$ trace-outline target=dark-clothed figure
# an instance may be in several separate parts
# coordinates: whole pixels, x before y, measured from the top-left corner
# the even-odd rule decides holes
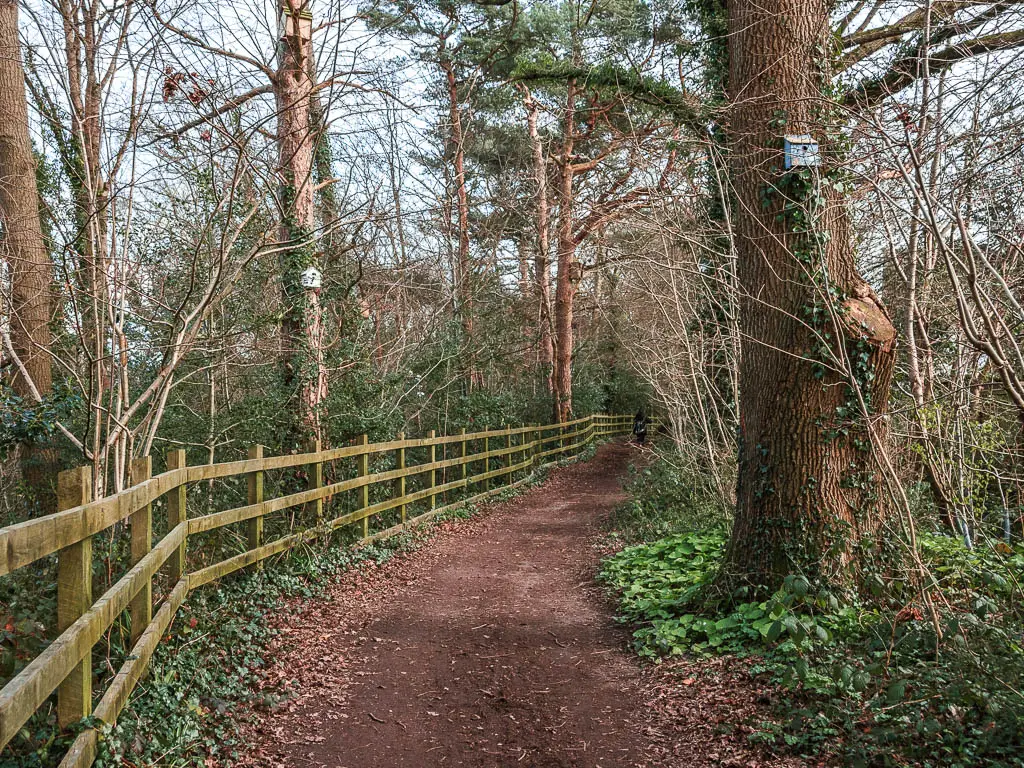
[[[647,431],[647,421],[642,408],[636,415],[634,419],[632,431],[638,445],[643,445],[645,442]]]

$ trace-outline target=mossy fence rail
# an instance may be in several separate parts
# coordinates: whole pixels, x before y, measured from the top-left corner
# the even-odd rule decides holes
[[[187,466],[183,449],[166,453],[166,472],[153,476],[151,457],[136,460],[131,467],[133,485],[117,494],[91,502],[91,469],[84,467],[59,474],[57,513],[0,529],[0,577],[56,554],[57,628],[59,635],[0,690],[0,746],[2,750],[38,709],[55,693],[57,720],[65,727],[92,715],[95,726],[114,723],[189,591],[246,567],[261,567],[264,559],[356,523],[362,523],[358,544],[388,537],[421,524],[440,513],[525,483],[541,465],[579,454],[597,439],[630,432],[630,416],[594,415],[559,425],[518,427],[450,435],[369,443],[365,435],[352,446],[266,458],[262,446],[252,446],[247,460]],[[92,598],[93,538],[126,522],[129,541],[127,571],[97,600]],[[107,632],[127,612],[131,650],[93,709],[93,649]],[[189,571],[193,556],[185,557],[189,539],[234,525],[240,553]],[[187,509],[202,505],[188,493],[199,485],[212,496],[216,480],[244,484],[245,505],[189,518]],[[96,755],[99,731],[89,726],[78,735],[61,763],[61,768],[91,765]],[[290,469],[306,489],[265,499],[265,473]],[[293,510],[283,536],[265,542],[264,523],[283,510]],[[159,526],[167,532],[153,545],[154,504],[160,506]],[[371,457],[390,469],[372,472]],[[388,526],[371,534],[371,518]],[[340,477],[353,471],[355,475],[325,483],[325,474]],[[159,604],[154,615],[154,581]]]

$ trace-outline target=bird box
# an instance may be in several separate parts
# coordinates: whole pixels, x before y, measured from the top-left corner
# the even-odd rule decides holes
[[[316,267],[311,265],[304,270],[300,276],[300,284],[303,289],[310,290],[320,289],[322,284],[322,273]]]
[[[785,165],[786,170],[802,166],[820,166],[819,144],[811,135],[788,135],[784,137]]]
[[[303,40],[310,40],[312,31],[312,15],[305,3],[294,15],[287,0],[282,0],[279,11],[279,17],[278,21],[280,38],[283,39],[297,35]]]

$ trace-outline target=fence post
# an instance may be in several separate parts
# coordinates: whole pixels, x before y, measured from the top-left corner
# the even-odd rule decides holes
[[[485,426],[484,449],[484,474],[490,471],[490,459],[487,455],[490,450],[490,439],[488,435],[489,430],[489,426]],[[482,490],[485,492],[489,491],[490,485],[490,479],[485,479],[482,484],[483,486]]]
[[[364,477],[369,474],[369,464],[368,460],[369,454],[365,450],[357,458],[357,476]],[[365,510],[369,505],[369,489],[368,485],[364,485],[359,488],[359,510]],[[368,517],[363,517],[362,522],[363,538],[369,537],[369,521]],[[363,434],[359,439],[357,444],[366,447],[368,444],[368,434]]]
[[[526,460],[531,460],[531,466],[525,469],[528,475],[532,470],[532,454],[533,448],[532,446],[534,437],[533,424],[525,425],[531,429],[523,432],[523,453],[522,460],[525,464]]]
[[[261,469],[247,474],[247,503],[251,505],[263,503],[264,498],[264,473]],[[247,549],[252,550],[262,546],[263,542],[264,519],[263,514],[246,520],[246,527]],[[257,444],[249,447],[247,457],[251,460],[261,460],[264,456],[264,446]],[[257,564],[257,568],[263,568],[262,560]]]
[[[521,464],[526,462],[527,456],[526,450],[527,438],[529,433],[525,430],[527,425],[521,423],[519,437],[520,441],[519,446],[520,449],[517,453],[517,463]]]
[[[464,496],[468,496],[470,491],[466,482],[468,475],[468,465],[465,460],[468,454],[468,446],[465,438],[466,432],[466,428],[461,428],[460,433],[462,438],[460,442],[460,458],[463,460],[460,465],[461,469],[461,479],[464,483],[462,487],[462,492]]]
[[[308,444],[308,452],[316,455],[317,460],[308,465],[308,488],[312,490],[323,488],[323,462],[319,460],[322,445],[320,440],[311,440]],[[315,523],[318,526],[322,524],[324,519],[324,498],[319,498],[314,501]]]
[[[173,530],[177,526],[187,520],[187,487],[184,482],[166,494],[168,525],[169,530]],[[178,549],[169,557],[167,571],[172,584],[176,584],[186,573],[187,535],[182,541]],[[168,470],[185,469],[187,464],[185,449],[171,449],[166,452],[166,463]]]
[[[57,632],[62,633],[92,605],[92,537],[86,538],[59,551],[57,566]],[[58,688],[57,707],[58,723],[64,728],[91,714],[92,691],[91,647]],[[86,466],[60,472],[58,476],[57,493],[58,510],[63,511],[92,501],[92,480],[91,467]]]
[[[401,470],[406,469],[406,455],[404,447],[399,447],[396,452],[396,469]],[[403,475],[397,479],[396,488],[396,492],[399,498],[404,498],[406,494],[406,477]],[[403,502],[400,506],[401,523],[405,524],[407,517],[407,505]],[[397,437],[399,441],[404,441],[405,437],[405,432],[399,432]]]
[[[147,504],[129,516],[130,532],[130,553],[132,566],[138,563],[152,548],[152,504]],[[152,579],[149,578],[130,604],[130,612],[131,624],[130,643],[133,647],[152,620]],[[130,477],[133,486],[152,478],[152,460],[150,456],[145,456],[132,461]]]
[[[508,471],[504,474],[506,479],[505,484],[510,485],[513,479],[513,474],[511,468],[513,461],[511,428],[511,425],[505,425],[505,434],[506,438],[505,443],[506,451],[505,462],[505,466]]]
[[[429,456],[429,463],[432,464],[436,461],[436,444],[431,442]],[[436,487],[437,471],[433,469],[429,472],[430,480],[430,487],[432,490]],[[430,509],[433,510],[436,508],[436,494],[430,493]],[[432,440],[436,438],[436,430],[430,430],[427,437]]]

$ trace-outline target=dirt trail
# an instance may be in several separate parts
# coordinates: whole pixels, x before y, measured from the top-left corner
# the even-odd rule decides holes
[[[676,711],[671,724],[654,722],[649,713],[652,682],[625,650],[624,634],[613,622],[593,578],[598,554],[593,545],[599,521],[623,500],[620,484],[632,447],[614,443],[603,446],[592,461],[559,470],[544,484],[470,522],[458,523],[424,548],[368,574],[353,575],[338,585],[329,601],[316,603],[286,629],[289,649],[271,675],[270,684],[284,684],[301,695],[264,718],[251,759],[254,764],[340,768],[463,766],[587,766],[591,768],[674,765],[698,748],[709,764],[725,764],[708,751],[708,714],[698,702],[690,715],[703,723],[694,731]],[[683,750],[667,745],[679,725],[690,728]],[[749,756],[736,765],[758,764]]]

